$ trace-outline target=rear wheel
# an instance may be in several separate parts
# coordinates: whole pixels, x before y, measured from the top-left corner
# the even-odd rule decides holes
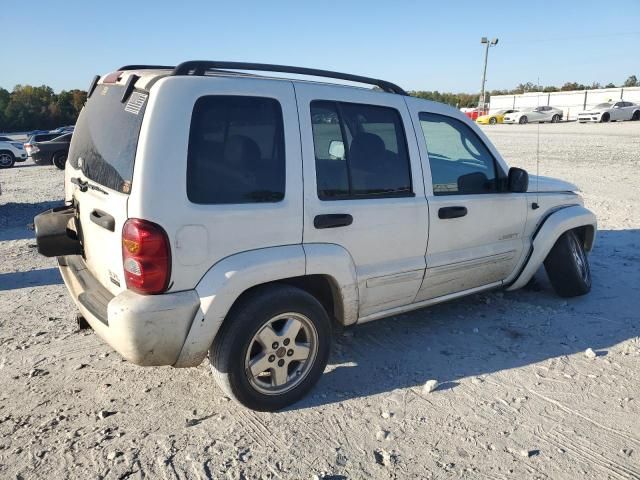
[[[492,117],[489,119],[489,123],[492,125],[494,125],[498,122],[497,121],[496,117]]]
[[[631,120],[633,121],[637,121],[640,120],[640,111],[635,111],[632,116]]]
[[[331,336],[330,322],[327,313],[317,299],[301,289],[284,285],[274,285],[256,289],[232,309],[209,352],[209,358],[216,381],[228,396],[249,408],[262,411],[273,411],[281,409],[301,399],[320,378],[328,360]]]
[[[1,152],[0,153],[0,168],[9,168],[13,166],[15,162],[15,158],[11,151],[3,151]]]
[[[609,122],[610,118],[610,114],[606,112],[602,114],[600,121],[604,123]]]
[[[555,291],[562,297],[570,297],[583,295],[589,292],[591,288],[591,273],[587,257],[582,243],[574,231],[567,231],[559,237],[544,262],[545,269]]]
[[[58,152],[53,155],[52,163],[59,169],[64,170],[65,168],[67,157],[67,152]]]
[[[560,120],[560,116],[556,114],[555,116],[554,114],[551,120],[552,123],[558,123]]]
[[[528,118],[526,116],[522,116],[519,121],[519,124],[527,124],[528,122]]]

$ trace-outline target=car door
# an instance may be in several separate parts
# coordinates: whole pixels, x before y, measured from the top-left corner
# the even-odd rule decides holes
[[[613,104],[611,111],[610,118],[612,120],[619,121],[624,119],[624,102],[620,101]]]
[[[414,132],[404,99],[400,95],[325,85],[295,83],[299,111],[304,173],[304,244],[318,243],[338,245],[348,252],[355,266],[359,296],[359,318],[411,303],[418,292],[424,274],[429,215],[424,190],[420,160]]]
[[[475,125],[471,125],[455,112],[443,106],[428,104],[417,99],[407,99],[416,130],[424,165],[425,190],[429,204],[429,239],[426,254],[426,270],[424,280],[415,301],[421,301],[487,286],[497,286],[514,271],[524,252],[523,234],[527,215],[526,194],[505,192],[506,166],[497,152]]]

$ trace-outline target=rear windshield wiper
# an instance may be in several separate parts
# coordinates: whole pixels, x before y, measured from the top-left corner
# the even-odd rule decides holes
[[[85,192],[89,189],[95,190],[100,192],[106,195],[108,195],[107,191],[101,188],[96,185],[92,184],[87,181],[83,181],[78,177],[73,177],[70,179],[71,183],[76,184],[80,189],[80,191]]]

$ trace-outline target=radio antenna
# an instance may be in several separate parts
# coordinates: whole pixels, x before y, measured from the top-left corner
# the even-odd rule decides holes
[[[539,163],[540,141],[540,121],[538,121],[537,124],[536,162],[536,202],[532,204],[532,209],[539,209]],[[537,83],[537,107],[541,106],[540,105],[540,82],[538,76]]]

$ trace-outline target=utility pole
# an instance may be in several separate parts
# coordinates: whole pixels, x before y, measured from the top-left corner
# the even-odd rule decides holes
[[[486,75],[488,59],[489,47],[497,45],[498,41],[498,37],[490,40],[486,37],[481,37],[481,43],[486,45],[485,47],[484,64],[482,77],[481,92],[478,103],[478,107],[484,110],[486,101],[485,85],[486,81]]]

